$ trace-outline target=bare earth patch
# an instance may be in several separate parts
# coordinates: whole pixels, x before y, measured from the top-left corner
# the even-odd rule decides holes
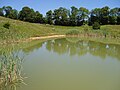
[[[30,40],[34,40],[43,39],[54,38],[65,37],[67,35],[53,35],[52,36],[48,36],[36,37],[32,37],[28,39]]]

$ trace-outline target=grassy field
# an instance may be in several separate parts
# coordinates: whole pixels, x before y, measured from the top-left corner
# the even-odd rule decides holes
[[[96,37],[100,36],[98,37],[102,37],[105,35],[107,36],[105,37],[118,39],[120,38],[120,25],[107,25],[101,26],[101,29],[99,30],[92,30],[92,27],[91,26],[83,25],[85,26],[81,26],[77,27],[79,26],[74,27],[70,26],[56,26],[52,25],[38,24],[26,22],[21,21],[17,20],[15,20],[3,17],[0,17],[0,42],[7,42],[25,39],[32,37],[48,36],[52,35],[63,34],[73,34],[75,33],[76,35],[76,32],[79,33],[79,37],[81,35],[91,37],[96,36]],[[11,28],[7,29],[2,26],[6,23],[10,23],[10,27]]]

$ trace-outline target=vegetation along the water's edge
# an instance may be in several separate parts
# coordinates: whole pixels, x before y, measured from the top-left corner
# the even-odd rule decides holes
[[[47,12],[46,11],[46,16],[44,16],[37,11],[35,11],[32,9],[26,6],[22,8],[22,10],[18,12],[15,8],[14,10],[11,6],[2,6],[4,7],[0,8],[0,44],[4,44],[8,43],[28,41],[38,39],[43,39],[57,37],[79,37],[85,39],[98,41],[102,42],[115,43],[119,44],[120,42],[120,8],[113,8],[111,9],[107,6],[106,6],[102,8],[96,8],[90,11],[87,9],[83,7],[77,8],[74,6],[71,7],[71,10],[69,10],[63,7],[58,8],[53,11],[51,10]]]

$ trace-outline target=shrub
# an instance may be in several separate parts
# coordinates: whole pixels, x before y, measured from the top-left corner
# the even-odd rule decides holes
[[[4,24],[3,27],[9,29],[10,25],[10,23],[8,22]]]
[[[84,25],[84,30],[85,32],[89,31],[89,26],[88,25]]]
[[[78,35],[80,32],[77,30],[72,30],[68,32],[67,31],[66,35]]]
[[[94,22],[93,27],[93,29],[100,29],[100,24],[98,22]]]

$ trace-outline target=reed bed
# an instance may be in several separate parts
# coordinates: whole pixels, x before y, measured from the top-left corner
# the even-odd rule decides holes
[[[16,86],[20,83],[24,83],[23,81],[23,77],[20,75],[22,75],[21,71],[22,73],[22,65],[24,58],[22,58],[17,54],[19,53],[9,52],[2,52],[0,56],[0,90],[16,90]]]

